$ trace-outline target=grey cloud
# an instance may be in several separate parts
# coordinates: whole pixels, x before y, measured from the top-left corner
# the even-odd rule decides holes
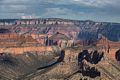
[[[60,17],[65,18],[65,17],[69,18],[78,19],[88,19],[107,20],[120,21],[120,10],[119,6],[120,8],[119,2],[120,4],[120,0],[0,0],[0,18],[6,17],[7,19],[10,16],[16,17],[18,18],[22,16],[31,15],[44,17]]]

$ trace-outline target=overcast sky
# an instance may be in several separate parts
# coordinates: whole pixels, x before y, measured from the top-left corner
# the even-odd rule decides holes
[[[87,20],[101,21],[112,22],[119,22],[120,24],[120,0],[0,0],[0,18],[20,18],[26,16],[31,16],[43,18],[65,18],[70,19]]]

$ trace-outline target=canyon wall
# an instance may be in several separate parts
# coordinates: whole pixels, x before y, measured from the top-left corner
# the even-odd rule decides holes
[[[62,44],[63,48],[65,46],[70,47],[74,45],[75,44],[79,45],[79,42],[83,47],[84,43],[86,45],[90,45],[95,42],[95,45],[100,46],[106,50],[108,52],[106,53],[111,52],[107,49],[112,49],[116,48],[119,49],[120,39],[120,24],[118,23],[99,22],[89,21],[91,20],[82,21],[78,20],[74,20],[60,19],[49,18],[47,19],[6,19],[0,20],[0,43],[1,47],[8,47],[8,48],[12,46],[12,47],[30,47],[30,45],[32,49],[32,47],[45,46],[48,42],[50,43],[46,46],[50,46],[51,44],[51,41],[56,41],[52,45],[56,45],[60,47]],[[57,41],[54,37],[52,40],[49,40],[49,38],[57,33],[59,33],[64,35],[64,39],[60,38]],[[103,36],[104,36],[109,40],[111,41],[107,42],[105,38],[102,42],[96,44],[96,42]],[[111,50],[112,54],[111,55],[116,51]],[[66,37],[70,39],[69,40],[65,40]],[[18,51],[14,51],[14,49],[13,48],[13,52],[16,52]],[[21,51],[22,52],[23,52],[22,48]],[[1,52],[3,50],[2,48]],[[48,36],[48,40],[47,38]]]
[[[96,40],[99,36],[99,34],[103,35],[109,39],[109,40],[114,41],[119,41],[120,39],[120,24],[118,23],[101,22],[96,22],[88,20],[83,21],[81,20],[74,20],[62,19],[52,18],[49,18],[45,19],[1,19],[0,22],[1,26],[0,24],[0,33],[3,33],[3,29],[8,29],[8,32],[12,33],[27,34],[50,34],[52,35],[56,33],[56,32],[60,32],[70,37],[71,38],[77,39],[90,40]],[[11,25],[8,25],[9,24]]]
[[[22,54],[26,52],[50,52],[48,51],[53,52],[54,51],[52,47],[48,46],[47,47],[41,46],[39,47],[20,47],[16,48],[18,47],[6,48],[0,48],[0,53],[5,53],[18,54]]]

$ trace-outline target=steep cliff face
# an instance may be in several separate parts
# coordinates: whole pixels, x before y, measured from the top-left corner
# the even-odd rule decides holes
[[[108,38],[109,40],[114,41],[120,41],[120,24],[116,23],[108,23],[106,24],[100,28],[98,32],[102,34]]]

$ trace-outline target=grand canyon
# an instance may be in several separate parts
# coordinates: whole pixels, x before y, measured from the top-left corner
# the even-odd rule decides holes
[[[97,22],[89,20],[75,20],[56,18],[41,18],[37,19],[0,19],[0,80],[120,80],[120,23],[104,22]]]

